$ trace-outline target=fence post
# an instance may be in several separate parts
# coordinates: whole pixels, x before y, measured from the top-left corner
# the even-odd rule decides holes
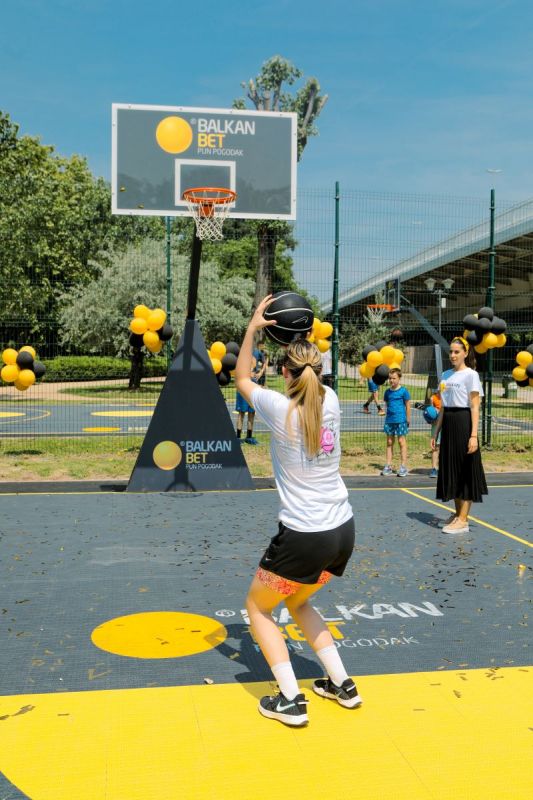
[[[486,297],[486,305],[491,308],[494,308],[495,296],[495,238],[494,230],[495,218],[495,188],[491,189],[490,214],[490,240],[489,259],[488,282]],[[493,378],[493,351],[489,348],[486,361],[486,435],[483,444],[488,447],[492,447],[492,400]]]
[[[172,288],[171,255],[171,218],[167,215],[166,220],[166,304],[167,322],[171,325],[171,310]],[[166,347],[167,369],[170,365],[172,356],[172,346],[170,340],[166,342]]]
[[[340,195],[339,182],[335,182],[335,240],[334,263],[333,297],[332,300],[333,324],[332,357],[333,387],[335,392],[338,392],[338,372],[339,350],[339,316],[338,295],[339,273],[339,236],[340,222],[339,218],[340,204]]]

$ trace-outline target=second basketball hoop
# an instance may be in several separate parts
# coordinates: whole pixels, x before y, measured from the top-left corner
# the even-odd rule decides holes
[[[223,239],[223,224],[229,213],[231,207],[237,199],[237,193],[227,188],[215,187],[198,187],[188,189],[183,192],[183,198],[187,203],[189,210],[195,221],[197,237],[201,240],[219,241]]]

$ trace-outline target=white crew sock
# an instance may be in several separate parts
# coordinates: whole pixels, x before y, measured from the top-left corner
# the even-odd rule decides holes
[[[317,651],[316,654],[321,661],[328,675],[335,685],[340,687],[345,680],[349,677],[345,669],[337,649],[333,644]]]
[[[293,700],[300,692],[300,690],[290,661],[282,662],[271,667],[271,669],[282,693],[288,700]]]

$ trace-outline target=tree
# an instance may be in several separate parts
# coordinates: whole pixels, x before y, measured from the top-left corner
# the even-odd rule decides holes
[[[99,275],[86,284],[74,286],[60,295],[61,343],[70,350],[85,354],[93,353],[125,356],[129,354],[129,325],[135,305],[142,304],[152,307],[166,307],[166,276],[160,243],[153,240],[146,240],[137,245],[130,245],[124,253],[116,255],[110,264],[103,267]],[[209,260],[202,263],[199,284],[197,316],[202,333],[208,345],[217,339],[224,340],[241,339],[249,319],[249,311],[253,296],[254,284],[252,279],[237,276],[221,277],[216,264]],[[190,264],[187,256],[174,254],[172,259],[173,271],[173,292],[171,306],[171,321],[177,339],[184,325]]]
[[[258,76],[240,84],[257,110],[277,112],[296,112],[298,121],[298,160],[300,160],[309,137],[317,135],[316,121],[329,96],[320,94],[320,86],[316,78],[308,78],[303,87],[293,95],[284,91],[284,84],[291,86],[302,76],[302,72],[288,60],[277,54],[264,63]],[[280,238],[286,235],[290,227],[287,223],[268,220],[256,222],[258,249],[258,257],[254,306],[271,290],[274,270],[276,248]],[[233,107],[243,109],[247,106],[244,97],[234,100]]]
[[[25,335],[30,333],[39,344],[46,340],[49,329],[54,327],[58,294],[72,284],[82,283],[93,279],[116,251],[146,235],[163,235],[162,220],[112,216],[110,189],[105,181],[92,175],[84,158],[77,155],[67,158],[55,155],[53,147],[44,145],[35,137],[19,135],[18,126],[11,121],[8,115],[0,112],[0,304],[7,329],[5,336],[17,338],[18,327],[24,322]]]
[[[387,328],[383,322],[375,322],[365,314],[364,319],[365,324],[364,328],[352,321],[346,322],[342,324],[339,340],[339,358],[341,362],[354,367],[360,365],[363,360],[362,352],[365,346],[370,344],[374,344],[381,340],[389,341],[389,333]]]

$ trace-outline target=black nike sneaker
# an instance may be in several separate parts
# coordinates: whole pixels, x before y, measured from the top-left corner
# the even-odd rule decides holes
[[[313,684],[313,691],[320,696],[337,701],[342,706],[348,708],[356,708],[362,704],[362,700],[357,691],[357,687],[351,679],[347,678],[340,687],[334,684],[328,676],[327,678],[315,680]]]
[[[303,693],[298,694],[293,700],[289,700],[281,693],[275,696],[264,696],[260,701],[258,708],[259,712],[264,716],[268,718],[277,720],[289,726],[298,727],[305,726],[308,722],[308,718],[306,708],[308,702]]]

